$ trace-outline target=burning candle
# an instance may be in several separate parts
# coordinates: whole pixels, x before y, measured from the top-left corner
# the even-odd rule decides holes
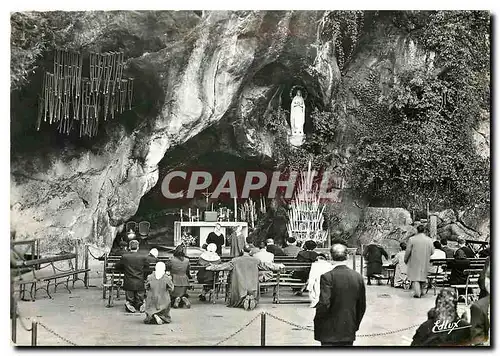
[[[237,200],[235,196],[234,198],[234,217],[236,223],[237,220]]]

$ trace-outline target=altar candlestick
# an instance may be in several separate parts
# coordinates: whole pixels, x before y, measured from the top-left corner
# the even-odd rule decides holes
[[[196,214],[197,219],[199,222],[199,210],[197,207]]]
[[[238,219],[237,218],[237,200],[235,196],[234,199],[234,213],[235,223]]]
[[[184,210],[180,209],[180,220],[182,223],[183,219],[183,211]]]
[[[189,208],[188,211],[188,216],[190,222],[191,220],[191,208]]]
[[[214,211],[214,205],[212,202],[211,207],[211,211]]]

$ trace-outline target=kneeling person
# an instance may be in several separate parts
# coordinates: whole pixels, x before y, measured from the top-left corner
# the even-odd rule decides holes
[[[170,310],[171,304],[170,292],[174,290],[174,285],[170,277],[165,273],[166,267],[163,262],[158,262],[155,267],[155,271],[148,276],[146,283],[147,296],[145,306],[146,317],[143,323],[150,324],[162,324],[171,322]]]
[[[130,252],[124,254],[116,265],[116,268],[123,271],[124,275],[123,289],[125,290],[126,298],[125,307],[127,311],[134,313],[139,309],[144,313],[144,303],[143,305],[145,294],[144,273],[148,268],[148,264],[146,256],[138,253],[139,247],[139,243],[136,239],[129,242]]]
[[[242,256],[234,258],[231,261],[217,265],[213,265],[206,267],[207,270],[216,271],[226,270],[231,271],[230,294],[228,307],[242,307],[247,310],[251,310],[255,308],[258,302],[259,296],[259,270],[268,270],[277,271],[285,266],[282,264],[260,262],[257,258],[249,255],[250,248],[247,244],[244,248]]]

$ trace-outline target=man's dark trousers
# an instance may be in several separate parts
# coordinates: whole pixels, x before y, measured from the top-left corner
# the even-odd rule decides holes
[[[353,346],[353,341],[341,341],[337,342],[321,342],[321,346],[334,346],[338,347],[347,346]]]
[[[139,309],[143,303],[145,298],[145,290],[139,291],[133,291],[127,290],[125,291],[126,301],[128,302],[137,309]]]

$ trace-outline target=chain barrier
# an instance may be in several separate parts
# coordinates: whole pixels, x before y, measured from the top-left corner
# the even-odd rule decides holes
[[[370,337],[383,336],[398,333],[403,331],[410,330],[419,326],[421,324],[416,324],[405,328],[384,332],[378,333],[366,334],[356,335],[356,337]],[[303,330],[314,331],[314,329],[312,328],[302,326],[286,320],[276,316],[267,312],[266,313],[266,314],[275,319],[287,324]]]
[[[23,318],[19,311],[19,309],[17,305],[16,306],[16,316],[20,322],[22,328],[29,332],[30,331],[32,331],[32,328],[30,328],[26,327],[23,321]]]
[[[398,333],[404,331],[413,329],[419,326],[421,324],[417,324],[404,328],[386,332],[369,334],[360,335],[356,335],[356,337],[368,337],[383,336]]]
[[[239,329],[235,332],[230,335],[224,339],[215,344],[214,346],[218,346],[223,343],[230,339],[245,329],[259,317],[260,317],[262,313],[258,313],[257,315],[246,324]]]
[[[87,247],[87,249],[91,257],[97,260],[99,260],[99,257],[95,257],[92,253],[89,247]]]
[[[73,346],[78,346],[78,345],[64,337],[59,334],[41,322],[37,320],[36,324],[41,326],[49,332],[69,344]],[[32,327],[28,328],[23,322],[23,318],[19,311],[19,309],[16,305],[16,315],[23,329],[29,332],[30,332],[34,329]]]
[[[40,322],[37,323],[50,333],[54,335],[65,342],[73,346],[78,346],[77,344],[73,342],[62,336],[44,324]]]
[[[54,265],[53,267],[56,271],[61,272],[70,272],[75,270],[73,269],[64,270],[59,268]],[[75,268],[78,269],[78,267]]]

